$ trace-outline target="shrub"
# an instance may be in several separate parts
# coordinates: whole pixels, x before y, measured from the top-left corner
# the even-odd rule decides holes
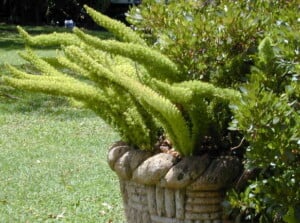
[[[255,1],[156,1],[144,0],[141,6],[133,8],[128,15],[128,19],[148,42],[171,58],[187,76],[188,79],[195,79],[212,83],[217,86],[232,87],[242,92],[242,98],[231,105],[234,118],[229,129],[240,132],[243,136],[241,147],[237,147],[236,151],[241,150],[247,145],[245,164],[247,171],[260,168],[260,174],[250,184],[245,191],[232,193],[231,200],[233,206],[239,208],[244,214],[253,212],[252,220],[256,221],[253,216],[271,222],[284,219],[289,222],[299,214],[299,142],[299,52],[299,3],[295,1],[267,1],[263,0]],[[214,106],[214,119],[224,121],[220,126],[227,126],[224,117],[230,117],[230,113],[222,105]]]
[[[233,105],[235,119],[232,124],[232,128],[242,131],[249,144],[246,155],[246,167],[249,169],[260,168],[260,173],[256,180],[251,183],[241,198],[235,193],[236,198],[248,203],[247,209],[255,210],[256,214],[260,214],[260,222],[278,222],[283,219],[286,222],[299,222],[300,218],[300,181],[300,169],[299,165],[300,157],[300,114],[299,93],[300,86],[299,82],[300,68],[299,64],[300,58],[296,48],[299,47],[299,33],[292,38],[287,36],[283,39],[290,43],[282,46],[280,42],[275,43],[269,38],[264,39],[259,46],[259,52],[256,59],[255,65],[252,69],[250,81],[243,86],[242,100],[238,101],[234,107]],[[235,207],[241,205],[237,200],[231,199]]]
[[[276,22],[280,21],[280,17],[285,9],[295,7],[297,1],[288,1],[291,3],[285,3],[285,1],[273,1],[271,2],[262,0],[256,1],[188,1],[183,0],[175,1],[168,1],[168,5],[161,1],[157,1],[145,0],[140,7],[133,8],[129,14],[128,19],[154,47],[159,49],[168,55],[174,61],[178,64],[181,70],[191,79],[198,79],[214,83],[221,86],[232,86],[236,83],[244,82],[253,62],[252,56],[257,52],[257,45],[264,37],[268,33],[276,26]]]

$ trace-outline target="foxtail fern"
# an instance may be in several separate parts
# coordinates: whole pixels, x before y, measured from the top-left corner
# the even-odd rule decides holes
[[[143,149],[151,149],[157,140],[157,132],[162,128],[176,150],[185,156],[192,155],[198,143],[207,133],[210,123],[208,105],[210,101],[215,100],[225,103],[240,97],[236,90],[219,88],[211,84],[198,81],[185,81],[185,76],[168,57],[146,45],[145,41],[129,28],[124,25],[105,16],[86,6],[87,13],[100,25],[115,34],[118,40],[102,40],[87,34],[75,27],[74,33],[55,33],[44,35],[32,36],[20,27],[18,29],[28,46],[25,52],[20,55],[35,67],[39,74],[30,74],[9,65],[7,67],[12,75],[3,77],[6,83],[14,87],[32,91],[75,98],[84,104],[116,129],[124,140]],[[55,66],[44,59],[40,58],[31,50],[29,46],[60,46],[61,51],[56,58],[57,62],[61,66]]]

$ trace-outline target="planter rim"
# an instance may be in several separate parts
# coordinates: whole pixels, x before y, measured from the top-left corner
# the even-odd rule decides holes
[[[232,184],[239,175],[242,168],[241,162],[237,157],[231,156],[221,156],[216,158],[212,158],[207,154],[200,156],[192,156],[179,159],[170,154],[164,153],[160,153],[154,154],[150,152],[136,149],[121,141],[113,144],[109,150],[108,155],[108,163],[112,170],[114,170],[120,179],[146,185],[155,185],[167,188],[176,189],[180,189],[185,188],[189,190],[217,190],[224,189],[231,186]]]

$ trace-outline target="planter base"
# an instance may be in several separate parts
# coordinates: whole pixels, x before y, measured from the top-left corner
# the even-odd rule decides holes
[[[143,151],[134,149],[124,143],[120,142],[112,146],[108,154],[108,161],[110,166],[117,174],[119,178],[121,191],[123,199],[125,212],[128,223],[221,223],[223,214],[222,209],[222,204],[226,189],[230,187],[240,172],[241,168],[241,163],[237,158],[228,156],[215,158],[210,158],[207,154],[200,157],[186,157],[179,160],[174,156],[165,153],[153,154]]]
[[[222,208],[221,203],[224,197],[224,193],[221,191],[203,191],[187,190],[183,189],[179,190],[171,189],[158,186],[149,186],[127,181],[120,181],[121,190],[123,198],[127,222],[134,223],[221,223],[222,215]]]

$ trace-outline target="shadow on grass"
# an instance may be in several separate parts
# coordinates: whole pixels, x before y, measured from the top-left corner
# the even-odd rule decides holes
[[[60,96],[53,96],[40,93],[35,93],[21,90],[5,85],[0,76],[0,113],[37,113],[51,115],[61,114],[64,116],[65,112],[67,117],[68,115],[74,117],[80,116],[80,114],[76,115],[76,111],[83,109],[75,109],[74,103],[70,103],[70,99]],[[4,69],[4,66],[0,64],[0,69],[3,75],[8,72]],[[24,70],[27,65],[23,64],[25,65],[20,65]]]
[[[37,114],[48,115],[52,116],[59,115],[65,119],[80,118],[86,117],[88,115],[94,115],[94,113],[84,108],[82,104],[77,101],[61,96],[54,96],[41,93],[34,92],[30,92],[13,88],[4,84],[0,77],[0,113],[13,114],[11,113],[20,114],[28,113]],[[0,64],[0,71],[2,66]],[[24,65],[21,65],[22,68]]]
[[[2,95],[0,90],[0,113],[5,114],[16,114],[38,115],[54,117],[54,116],[64,120],[71,120],[78,119],[96,116],[91,110],[85,109],[81,106],[76,105],[73,101],[64,97],[51,96],[43,94],[37,93],[24,92],[18,90],[14,90],[13,95]],[[13,96],[12,98],[8,98],[11,96]]]
[[[62,97],[55,97],[43,94],[36,93],[32,93],[15,89],[7,87],[0,93],[0,110],[3,112],[13,113],[16,112],[24,113],[31,112],[49,112],[49,113],[53,112],[58,109],[56,108],[69,106],[68,100]]]
[[[10,31],[1,29],[2,27],[0,24],[0,49],[6,50],[19,49],[23,48],[24,46],[24,42],[19,36],[17,32],[18,31]]]

